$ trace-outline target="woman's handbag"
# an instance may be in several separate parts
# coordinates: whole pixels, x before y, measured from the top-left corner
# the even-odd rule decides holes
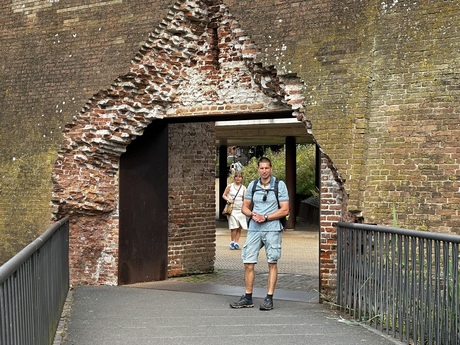
[[[230,216],[232,212],[233,208],[233,204],[228,202],[227,201],[226,207],[225,205],[223,212],[221,213],[225,216]],[[242,186],[243,185],[241,185],[238,190],[233,200],[235,200],[235,199],[239,192]]]
[[[224,208],[224,209],[222,213],[225,216],[230,216],[232,212],[233,206],[233,204],[229,203],[227,203]]]

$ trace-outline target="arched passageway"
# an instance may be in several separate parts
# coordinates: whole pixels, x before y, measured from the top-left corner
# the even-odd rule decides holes
[[[289,117],[297,119],[305,129],[306,135],[311,133],[311,126],[302,110],[302,83],[295,75],[280,75],[273,66],[263,66],[255,61],[256,49],[248,37],[242,35],[238,23],[219,1],[186,1],[177,4],[140,50],[126,74],[119,76],[109,88],[94,95],[71,124],[67,125],[64,132],[64,142],[53,170],[53,200],[55,216],[71,215],[70,257],[72,282],[76,284],[117,284],[136,275],[135,280],[155,279],[164,275],[150,272],[139,275],[124,271],[120,264],[120,235],[125,236],[120,227],[124,221],[119,212],[124,212],[120,183],[124,178],[120,166],[121,157],[135,141],[145,133],[147,127],[167,126],[168,148],[168,170],[149,168],[152,174],[161,172],[158,179],[167,182],[167,196],[163,196],[161,204],[167,199],[167,214],[160,212],[164,207],[144,208],[145,212],[157,212],[163,222],[150,217],[141,233],[167,233],[168,254],[166,263],[152,266],[164,268],[167,262],[167,276],[213,271],[215,230],[214,171],[215,127],[213,121],[262,118]],[[323,274],[325,286],[334,281],[333,222],[340,220],[343,200],[342,180],[326,155],[321,153],[322,189],[326,196],[324,206],[329,209],[327,218],[322,219],[321,234],[325,233],[322,260],[326,263]],[[127,248],[134,263],[138,260],[136,243],[126,243],[123,248]],[[131,230],[128,237],[132,239],[136,236]],[[137,244],[141,243],[143,236],[138,236]],[[167,230],[164,224],[167,217]]]

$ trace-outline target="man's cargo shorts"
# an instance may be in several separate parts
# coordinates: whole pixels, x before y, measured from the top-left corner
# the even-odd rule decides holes
[[[265,246],[265,249],[268,263],[277,263],[281,256],[282,231],[248,231],[246,241],[243,248],[242,253],[242,257],[243,263],[257,263],[260,249]]]

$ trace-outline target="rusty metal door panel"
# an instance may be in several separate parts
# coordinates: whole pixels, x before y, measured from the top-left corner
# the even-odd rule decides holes
[[[168,225],[168,129],[167,124],[161,121],[154,121],[145,131],[143,135],[132,142],[120,159],[120,207],[119,254],[118,281],[120,285],[139,282],[165,280],[167,275]]]

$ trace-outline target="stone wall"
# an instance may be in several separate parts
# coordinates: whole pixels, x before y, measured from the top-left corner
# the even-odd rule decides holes
[[[77,247],[88,251],[91,263],[81,264],[81,280],[90,283],[115,280],[117,229],[117,183],[118,161],[126,146],[154,120],[180,116],[284,110],[291,109],[314,137],[327,160],[322,169],[322,192],[332,197],[322,200],[322,254],[334,261],[334,231],[326,215],[334,207],[334,218],[349,219],[351,213],[367,222],[391,225],[395,209],[399,226],[435,231],[458,232],[459,204],[459,91],[460,5],[457,1],[257,0],[172,1],[160,0],[54,1],[0,0],[1,41],[3,53],[0,57],[0,148],[0,262],[5,260],[44,230],[50,222],[50,214],[81,217],[82,224],[98,223],[94,241],[104,238],[104,245],[93,249],[85,240],[88,229],[74,229],[73,239],[82,241]],[[207,266],[182,264],[174,268],[179,273],[183,268],[207,270]],[[333,271],[321,271],[322,277],[332,280]]]

